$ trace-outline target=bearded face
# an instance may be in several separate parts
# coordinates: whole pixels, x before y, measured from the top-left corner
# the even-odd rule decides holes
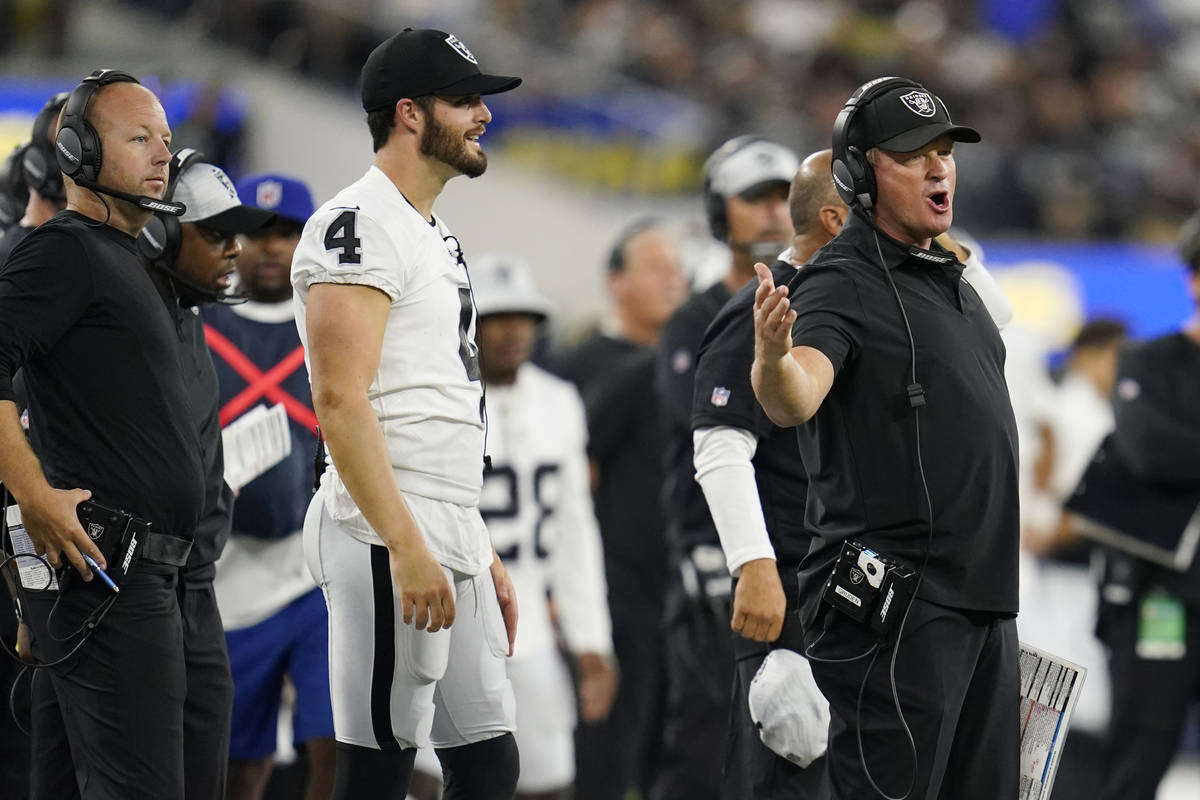
[[[421,154],[439,160],[470,178],[478,177],[484,173],[487,167],[487,155],[476,141],[467,139],[467,132],[456,130],[440,121],[435,114],[429,114],[427,123],[422,134],[420,145]]]

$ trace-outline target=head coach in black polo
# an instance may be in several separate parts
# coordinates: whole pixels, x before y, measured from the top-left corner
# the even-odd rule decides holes
[[[982,299],[962,277],[963,264],[931,239],[950,227],[955,181],[954,143],[979,141],[978,132],[952,123],[944,103],[913,80],[881,77],[856,90],[835,122],[832,172],[839,192],[854,211],[841,232],[783,287],[775,287],[766,265],[756,266],[761,282],[755,300],[756,349],[751,382],[769,418],[781,426],[795,426],[810,483],[805,524],[816,536],[799,569],[806,653],[831,708],[829,771],[835,798],[871,797],[1012,799],[1018,788],[1017,465],[1015,425],[1003,372],[1004,346]]]
[[[81,83],[67,101],[56,138],[56,153],[64,178],[68,207],[18,243],[0,272],[0,477],[17,501],[32,543],[58,571],[58,587],[27,586],[20,598],[34,638],[32,653],[46,668],[34,677],[33,799],[68,796],[48,786],[62,773],[73,774],[79,798],[183,798],[183,711],[186,686],[181,618],[175,586],[205,499],[202,449],[185,387],[175,324],[139,257],[136,238],[155,210],[182,212],[185,206],[162,201],[168,178],[170,131],[159,99],[127,73],[99,69]],[[31,449],[18,418],[11,382],[15,370],[23,369],[28,389]],[[82,525],[76,510],[83,501],[129,512],[127,517],[95,510]],[[119,583],[119,594],[88,565],[85,556]],[[66,739],[72,764],[54,759]],[[39,714],[38,708],[56,706],[62,714]]]

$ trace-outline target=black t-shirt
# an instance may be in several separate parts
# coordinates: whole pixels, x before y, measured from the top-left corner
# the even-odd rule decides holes
[[[182,375],[176,333],[170,314],[139,259],[134,238],[109,226],[99,226],[74,212],[62,212],[24,239],[0,271],[0,399],[15,400],[11,376],[23,367],[29,393],[31,440],[49,483],[56,488],[90,488],[95,501],[143,516],[164,532],[190,537],[202,510],[204,487],[201,449]]]
[[[804,529],[807,478],[800,455],[795,428],[780,428],[771,422],[754,396],[750,375],[754,354],[753,302],[758,281],[754,278],[722,308],[705,333],[697,359],[691,420],[692,428],[733,427],[749,431],[758,438],[753,464],[758,492],[768,532],[780,570],[795,567],[807,552],[812,538]],[[797,267],[786,261],[777,261],[771,268],[777,286],[785,284],[796,274]]]
[[[0,267],[4,264],[8,257],[18,244],[32,232],[35,228],[20,225],[16,225],[3,233],[0,237]]]
[[[819,251],[790,283],[790,299],[799,316],[793,330],[794,345],[812,347],[827,355],[836,372],[832,388],[813,418],[799,428],[799,444],[810,482],[805,526],[820,538],[804,561],[805,591],[811,597],[820,590],[845,539],[859,538],[878,551],[920,566],[929,542],[929,516],[919,469],[923,465],[933,511],[933,537],[920,594],[931,601],[958,608],[1013,614],[1017,612],[1018,505],[1016,428],[1003,371],[1005,352],[998,330],[979,296],[962,277],[962,265],[934,243],[932,250],[901,246],[853,213],[839,236]],[[908,398],[912,361],[909,336],[895,294],[879,261],[879,247],[906,311],[916,349],[916,378],[923,388],[926,404],[914,410]]]
[[[1200,345],[1182,333],[1175,333],[1130,347],[1121,354],[1118,361],[1114,411],[1113,445],[1127,464],[1141,477],[1157,483],[1192,487],[1200,485]],[[1200,558],[1194,558],[1190,568],[1183,573],[1148,563],[1143,563],[1144,589],[1159,585],[1179,595],[1193,608],[1200,608]]]
[[[150,274],[173,317],[180,356],[181,367],[192,420],[197,429],[204,472],[204,506],[195,530],[193,544],[184,572],[186,579],[194,583],[211,580],[215,573],[215,565],[231,532],[233,494],[224,479],[223,451],[219,418],[219,387],[216,372],[206,340],[203,321],[196,307],[183,307],[170,282],[163,273],[151,270]]]
[[[697,354],[706,329],[730,297],[730,292],[721,281],[703,291],[694,294],[682,304],[664,326],[658,346],[655,382],[664,423],[666,439],[664,496],[670,544],[684,552],[701,544],[719,545],[718,535],[701,488],[695,480],[694,455],[691,418],[695,385]]]
[[[556,372],[576,385],[584,399],[589,429],[589,456],[598,469],[599,480],[594,492],[594,506],[603,541],[610,610],[615,615],[635,615],[657,620],[662,611],[667,566],[660,495],[663,478],[662,459],[663,437],[653,385],[654,349],[598,333],[555,360]]]

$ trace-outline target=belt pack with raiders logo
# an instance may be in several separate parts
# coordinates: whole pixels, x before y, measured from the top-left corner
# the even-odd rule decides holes
[[[150,535],[150,523],[121,510],[113,509],[88,500],[77,505],[77,515],[84,530],[101,551],[107,565],[106,572],[119,587],[134,571],[144,552]]]
[[[883,636],[889,633],[902,617],[915,587],[917,575],[916,571],[904,563],[875,551],[856,539],[843,543],[843,548],[822,593],[822,600],[861,623],[869,623],[870,627]]]

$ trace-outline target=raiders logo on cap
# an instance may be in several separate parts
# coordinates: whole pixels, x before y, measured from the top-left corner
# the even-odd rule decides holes
[[[477,60],[465,44],[456,38],[453,34],[449,34],[445,40],[450,46],[464,58],[473,64],[478,64]]]
[[[904,95],[900,98],[908,108],[917,114],[923,117],[932,117],[936,113],[936,109],[933,99],[929,93],[922,91],[913,91]]]

